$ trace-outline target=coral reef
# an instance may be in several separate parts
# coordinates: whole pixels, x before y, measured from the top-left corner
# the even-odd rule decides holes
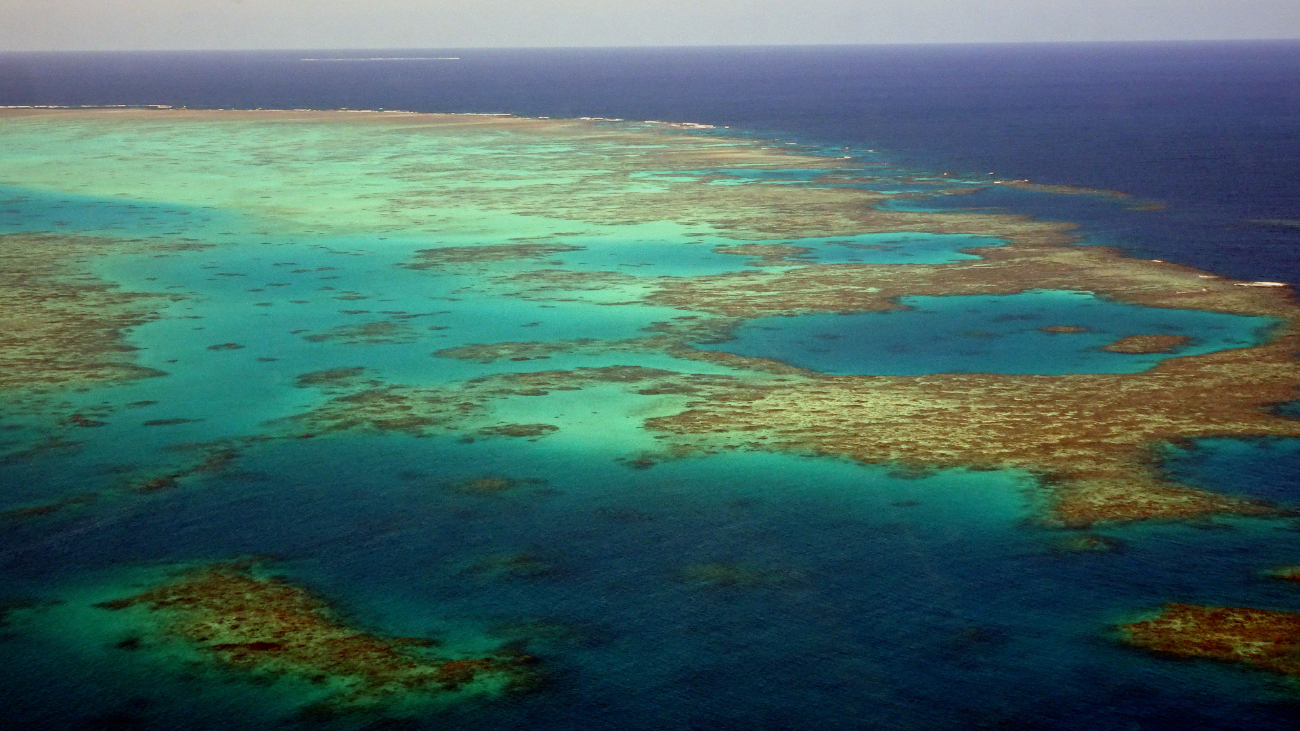
[[[300,387],[326,387],[346,384],[365,373],[366,367],[358,366],[354,367],[341,367],[301,374],[296,379],[296,385]]]
[[[1038,330],[1052,334],[1079,334],[1089,332],[1088,328],[1080,326],[1058,325],[1056,326],[1046,326],[1038,328]]]
[[[972,249],[981,259],[934,265],[842,264],[815,264],[773,272],[744,271],[696,277],[658,278],[645,301],[692,311],[747,318],[819,312],[855,312],[897,309],[899,298],[911,295],[1013,294],[1033,290],[1087,291],[1120,301],[1155,307],[1199,309],[1240,314],[1297,318],[1297,310],[1286,288],[1250,287],[1175,264],[1127,258],[1112,249],[1064,245],[1072,242],[1061,227],[1039,224],[1040,231],[1013,220],[1014,227],[999,233],[1013,243],[1002,246]],[[522,285],[527,279],[518,274],[514,280]],[[992,226],[991,222],[976,222],[977,227]]]
[[[225,190],[176,188],[165,176],[135,180],[139,195],[211,205],[246,205],[279,231],[440,231],[450,209],[488,218],[498,212],[562,223],[530,237],[420,250],[405,266],[420,269],[508,264],[468,280],[464,288],[531,301],[595,298],[603,304],[668,306],[690,314],[650,329],[648,337],[605,342],[479,344],[438,351],[437,356],[481,360],[548,358],[559,352],[658,353],[735,369],[735,376],[703,376],[630,368],[501,375],[437,387],[393,385],[344,368],[303,375],[297,384],[322,389],[321,405],[271,428],[277,436],[310,436],[346,429],[539,437],[549,428],[492,418],[494,400],[620,382],[642,395],[683,404],[681,411],[644,422],[661,440],[663,455],[638,455],[631,464],[646,465],[671,455],[731,448],[825,453],[907,469],[950,467],[1024,470],[1038,479],[1050,521],[1080,527],[1099,521],[1194,517],[1216,513],[1274,515],[1273,506],[1171,483],[1158,467],[1158,446],[1168,440],[1241,434],[1300,435],[1300,423],[1268,412],[1265,407],[1292,399],[1300,378],[1294,359],[1300,313],[1287,286],[1233,281],[1171,263],[1130,258],[1105,247],[1079,246],[1071,224],[982,211],[913,212],[878,207],[894,195],[870,190],[876,178],[858,163],[773,148],[759,141],[690,134],[665,125],[417,114],[286,112],[3,110],[0,123],[82,122],[97,135],[148,123],[151,141],[129,137],[111,152],[126,166],[145,146],[183,139],[193,124],[209,125],[219,140],[253,122],[325,130],[342,150],[355,146],[380,162],[339,180],[311,178],[313,194],[340,204],[330,217],[248,201],[273,200],[278,180],[249,179],[234,202]],[[1039,289],[1085,291],[1126,303],[1278,318],[1271,344],[1166,361],[1149,372],[1129,375],[1021,376],[942,374],[920,377],[824,377],[778,362],[692,348],[691,343],[726,338],[741,318],[821,312],[858,312],[899,308],[901,297],[1015,293]],[[120,343],[121,330],[154,316],[146,295],[128,295],[87,280],[70,290],[56,283],[73,260],[121,250],[94,239],[23,235],[2,250],[17,262],[3,292],[58,309],[79,302],[76,316],[40,311],[36,319],[65,323],[59,333],[14,321],[1,351],[9,360],[39,339],[44,354],[0,371],[16,385],[45,379],[112,378],[131,372],[126,357],[99,358]],[[730,239],[712,250],[786,266],[693,277],[636,277],[616,271],[567,271],[548,259],[581,248],[561,241],[599,228],[666,221],[686,226],[688,236]],[[819,264],[796,259],[808,251],[783,241],[901,231],[997,237],[1001,245],[969,249],[979,258],[938,265]],[[409,343],[419,336],[402,315],[308,334],[309,340],[345,343]],[[262,155],[291,177],[313,168],[314,151],[274,144],[278,136],[238,137],[250,160]],[[31,170],[32,182],[57,190],[73,179],[97,196],[118,191],[113,176],[46,166]],[[709,185],[791,168],[811,171],[819,182],[805,185]],[[1121,352],[1164,352],[1181,344],[1180,336],[1152,335],[1121,339],[1107,348]],[[187,159],[188,174],[205,180],[244,169],[230,159]],[[539,177],[518,169],[517,160],[540,143],[554,146]],[[1125,197],[1120,193],[1007,181],[1005,185],[1044,192]],[[432,145],[448,151],[447,166],[427,165],[409,152]],[[37,311],[18,299],[5,313]],[[98,418],[85,414],[68,427],[91,426]],[[174,477],[161,473],[150,485],[164,489]],[[1048,332],[1078,332],[1077,326],[1057,325]],[[372,294],[339,292],[344,301]]]
[[[152,632],[181,639],[219,663],[245,672],[294,677],[329,686],[331,705],[338,707],[365,707],[403,700],[411,694],[434,696],[455,691],[497,692],[531,683],[533,658],[525,655],[454,657],[433,650],[433,642],[423,638],[384,637],[351,627],[342,621],[325,601],[306,590],[279,579],[257,577],[245,562],[198,567],[146,592],[96,605],[107,610],[143,609]]]
[[[1293,676],[1300,676],[1300,614],[1251,608],[1203,606],[1188,604],[1170,603],[1153,619],[1121,625],[1119,629],[1125,643],[1164,655],[1181,658],[1202,658],[1242,664],[1257,669]]]
[[[124,340],[124,331],[157,318],[160,307],[180,299],[180,295],[125,291],[89,272],[85,262],[96,257],[143,250],[145,245],[81,236],[42,234],[0,234],[0,390],[23,389],[35,390],[112,382],[163,375],[159,372],[133,363],[132,348]]]
[[[1109,352],[1133,354],[1171,353],[1193,339],[1189,336],[1166,334],[1140,334],[1121,338],[1109,344],[1102,346],[1101,349]]]
[[[537,478],[514,478],[497,475],[487,475],[479,477],[471,478],[452,483],[452,489],[460,493],[490,495],[502,493],[526,486],[535,486],[544,484],[544,481]]]
[[[329,342],[352,345],[369,344],[400,344],[413,342],[420,337],[419,333],[407,323],[383,320],[335,327],[321,332],[302,336],[305,340],[316,343]]]
[[[630,366],[490,375],[440,389],[387,385],[339,395],[295,420],[315,432],[360,428],[431,433],[490,428],[493,401],[519,395],[543,396],[553,390],[575,390],[598,384],[622,384],[645,396],[684,399],[683,411],[645,420],[645,427],[663,434],[662,449],[669,456],[726,449],[809,452],[847,457],[864,462],[916,468],[953,467],[1024,470],[1037,477],[1049,522],[1079,528],[1101,521],[1190,518],[1214,514],[1275,515],[1277,507],[1170,482],[1159,468],[1158,444],[1190,438],[1223,434],[1300,435],[1300,423],[1259,407],[1290,400],[1297,381],[1291,336],[1266,345],[1167,361],[1147,373],[1118,375],[1031,376],[986,374],[939,374],[917,377],[822,376],[790,369],[765,370],[767,362],[734,376],[693,374]],[[739,368],[752,359],[729,357]]]
[[[560,254],[583,250],[579,247],[557,244],[499,244],[465,247],[447,247],[415,251],[418,261],[402,265],[407,268],[419,270],[466,264],[475,264],[523,259],[544,259]]]
[[[558,430],[555,425],[540,423],[512,423],[484,427],[477,430],[478,434],[486,436],[532,437],[544,436]]]
[[[1154,201],[1136,199],[1129,194],[1114,190],[1090,188],[1056,184],[1041,184],[1025,180],[999,181],[992,182],[1002,187],[1017,189],[1032,192],[1047,193],[1059,195],[1076,195],[1108,198],[1123,202],[1128,209],[1135,210],[1161,210],[1165,208],[1164,204]]]
[[[1080,528],[1098,521],[1185,518],[1216,513],[1266,515],[1275,513],[1273,506],[1171,483],[1158,468],[1157,444],[1186,438],[1226,434],[1270,434],[1300,437],[1300,422],[1271,414],[1260,407],[1290,400],[1295,388],[1294,344],[1288,337],[1265,346],[1168,361],[1147,373],[1124,375],[1021,376],[984,374],[941,374],[917,377],[797,377],[737,380],[730,389],[706,388],[679,414],[648,419],[647,427],[671,434],[674,445],[704,451],[731,448],[804,451],[845,456],[865,462],[987,469],[1021,469],[1036,475],[1048,496],[1051,521]]]

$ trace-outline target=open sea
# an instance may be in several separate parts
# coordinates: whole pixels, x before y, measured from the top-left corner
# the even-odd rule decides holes
[[[1119,644],[1113,628],[1171,600],[1300,611],[1300,588],[1258,577],[1269,566],[1300,564],[1300,531],[1291,519],[1116,525],[1099,530],[1121,550],[1075,553],[1059,550],[1059,534],[1033,522],[1025,475],[955,469],[915,475],[809,454],[739,452],[684,458],[630,470],[625,459],[655,445],[638,424],[651,413],[632,395],[607,385],[508,405],[517,423],[554,419],[559,432],[536,440],[352,434],[325,440],[280,440],[243,450],[234,469],[146,499],[110,498],[63,516],[0,525],[0,728],[27,729],[720,729],[1278,730],[1300,728],[1300,683],[1231,665],[1167,660]],[[1300,284],[1300,42],[535,50],[431,49],[337,52],[0,54],[0,106],[167,106],[197,109],[368,109],[611,118],[715,125],[712,134],[740,136],[883,164],[903,177],[948,175],[980,190],[910,200],[921,209],[969,208],[1078,223],[1083,240],[1240,279]],[[245,277],[288,278],[260,249],[260,224],[240,214],[156,199],[132,201],[27,184],[45,173],[24,166],[58,146],[40,132],[0,137],[0,233],[54,230],[149,235],[181,228],[224,245],[160,260],[122,257],[97,272],[136,290],[167,283],[204,296],[184,305],[190,319],[164,318],[127,335],[145,364],[173,375],[68,398],[150,404],[91,433],[83,450],[19,460],[0,453],[0,512],[104,488],[115,465],[165,463],[176,444],[247,435],[310,404],[311,394],[288,385],[296,375],[357,360],[356,344],[284,336],[289,327],[337,332],[337,304],[304,303],[294,324],[281,317],[293,287],[257,295],[276,306],[252,313]],[[546,681],[525,694],[486,698],[410,716],[302,714],[315,690],[121,650],[135,629],[91,604],[140,592],[170,565],[276,555],[279,572],[326,598],[357,626],[388,636],[434,637],[467,653],[513,643],[541,659]],[[1197,336],[1187,355],[1253,345],[1268,338],[1270,319],[1122,304],[1080,292],[1032,291],[1011,296],[905,297],[909,310],[753,319],[718,348],[837,374],[1138,373],[1166,356],[1117,356],[1096,346],[1156,326]],[[328,272],[333,288],[397,301],[440,300],[418,340],[360,346],[392,382],[457,383],[502,369],[429,356],[429,351],[477,343],[528,340],[629,339],[676,311],[564,301],[542,312],[530,301],[461,293],[461,281],[398,267],[423,240],[378,247],[365,237],[276,232],[276,242],[309,241],[292,254],[301,271]],[[1187,484],[1300,506],[1300,446],[1290,439],[1220,439],[1170,446],[1163,469]],[[609,231],[582,231],[583,252],[556,254],[569,267],[589,260],[676,277],[742,268],[741,256],[680,256],[676,230],[662,228],[610,245]],[[894,264],[958,261],[970,237],[908,234],[860,247],[806,240],[809,261]],[[982,185],[991,178],[1123,192],[1151,206]],[[498,496],[445,488],[486,474],[520,477],[522,486]],[[557,355],[545,368],[626,364],[609,355]],[[1077,323],[1091,331],[1071,341],[1022,322]],[[637,356],[639,366],[672,368],[668,357]],[[991,340],[975,344],[961,334],[982,328]],[[925,349],[913,348],[918,329],[933,335]],[[33,426],[17,417],[5,440]]]

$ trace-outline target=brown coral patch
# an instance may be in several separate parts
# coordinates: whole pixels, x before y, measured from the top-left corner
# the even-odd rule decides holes
[[[141,493],[146,493],[155,492],[173,489],[179,486],[177,478],[183,476],[179,474],[170,474],[150,478],[141,481],[135,485],[135,491]]]
[[[305,425],[314,433],[362,429],[382,432],[397,431],[415,433],[453,430],[470,416],[482,410],[482,400],[472,393],[461,395],[454,389],[423,389],[390,385],[370,387],[368,383],[366,388],[336,397],[310,411],[286,421],[292,423]]]
[[[528,656],[446,657],[434,653],[424,638],[383,637],[346,625],[325,601],[307,590],[275,578],[258,578],[242,565],[216,564],[191,571],[139,595],[98,604],[103,609],[120,611],[133,607],[146,608],[160,633],[185,640],[220,663],[239,670],[334,682],[332,702],[340,706],[371,706],[395,700],[403,694],[435,695],[481,681],[485,688],[501,688],[525,682],[531,674]]]
[[[533,478],[519,479],[495,475],[488,475],[459,481],[453,484],[453,490],[469,494],[500,494],[527,485],[541,484],[540,480]]]
[[[99,497],[93,493],[81,493],[49,503],[6,511],[0,514],[0,520],[15,520],[19,521],[39,518],[55,514],[70,508],[83,506],[94,503]]]
[[[401,265],[406,268],[418,270],[436,268],[460,264],[471,264],[526,259],[543,259],[559,254],[584,250],[580,247],[558,244],[506,244],[460,247],[448,247],[419,250],[415,252],[418,261]]]
[[[413,342],[419,338],[418,332],[407,323],[384,320],[336,327],[322,332],[303,336],[308,342],[332,342],[351,345],[368,344],[403,344]]]
[[[1119,629],[1125,643],[1164,655],[1181,658],[1202,658],[1242,664],[1256,669],[1300,677],[1300,614],[1251,608],[1202,606],[1189,604],[1169,603],[1155,619],[1121,625]]]
[[[1090,332],[1088,328],[1080,326],[1057,325],[1055,326],[1045,326],[1037,329],[1050,334],[1078,334]]]
[[[556,353],[581,352],[592,349],[603,351],[615,346],[614,342],[583,338],[563,341],[547,341],[507,342],[484,344],[473,344],[438,350],[432,354],[436,357],[476,361],[487,363],[497,360],[507,360],[519,361],[547,359]]]
[[[220,472],[227,469],[239,456],[240,448],[254,441],[261,441],[264,437],[238,440],[223,440],[205,443],[187,443],[171,446],[166,450],[183,455],[181,463],[173,465],[164,471],[158,471],[130,482],[129,490],[136,493],[150,493],[170,490],[179,488],[184,480],[204,474]]]
[[[1139,334],[1121,338],[1100,348],[1105,351],[1128,354],[1143,354],[1170,353],[1193,340],[1190,336],[1167,334]]]
[[[337,386],[348,383],[360,376],[366,371],[366,367],[342,367],[301,374],[295,380],[296,386],[303,387]]]
[[[480,428],[477,433],[487,436],[532,437],[544,436],[559,430],[555,425],[540,423],[510,423]]]
[[[89,237],[40,234],[0,234],[0,389],[29,389],[104,383],[164,375],[158,371],[136,365],[124,337],[124,332],[159,317],[156,309],[180,296],[124,291],[90,273],[84,263],[96,257],[141,249],[145,246]]]

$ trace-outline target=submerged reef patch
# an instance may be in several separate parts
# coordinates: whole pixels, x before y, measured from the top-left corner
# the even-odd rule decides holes
[[[545,484],[545,480],[538,478],[517,478],[498,475],[486,475],[457,481],[451,484],[451,490],[464,494],[487,495],[495,495],[526,487],[537,487]]]
[[[1300,582],[1300,565],[1291,565],[1274,568],[1263,573],[1270,578],[1284,581],[1295,582]]]
[[[537,437],[544,436],[558,430],[555,425],[542,423],[512,423],[489,426],[478,429],[477,433],[486,436],[529,437]]]
[[[721,589],[726,588],[747,589],[780,587],[803,583],[807,580],[802,573],[791,569],[779,568],[761,568],[724,562],[710,562],[686,566],[678,572],[678,578],[687,584],[705,588]]]
[[[1047,326],[1037,328],[1041,331],[1051,334],[1080,334],[1089,332],[1088,328],[1080,326],[1059,325]]]
[[[528,685],[535,678],[534,657],[518,654],[450,656],[429,639],[414,637],[385,637],[348,626],[325,601],[305,589],[277,578],[257,576],[245,563],[219,563],[188,570],[171,581],[134,596],[100,603],[102,610],[134,610],[152,633],[181,640],[219,664],[247,673],[294,677],[328,688],[328,706],[342,709],[426,700],[450,693],[498,693]]]
[[[1109,536],[1090,533],[1072,532],[1054,541],[1053,552],[1061,554],[1101,553],[1109,553],[1121,550],[1125,543],[1119,539]]]
[[[321,332],[302,336],[309,342],[317,343],[332,342],[350,345],[404,344],[413,342],[420,337],[419,333],[407,323],[383,320],[351,325],[343,325]]]
[[[1133,354],[1170,353],[1192,340],[1191,336],[1167,334],[1143,334],[1123,337],[1101,348],[1109,352]]]
[[[493,244],[477,246],[424,249],[415,252],[417,260],[403,265],[407,268],[418,270],[438,268],[454,265],[477,264],[524,259],[546,259],[557,254],[581,251],[581,247],[558,244],[533,244]]]
[[[300,387],[326,387],[346,384],[365,373],[367,369],[361,365],[353,367],[341,367],[312,372],[299,375],[296,379],[296,385]]]

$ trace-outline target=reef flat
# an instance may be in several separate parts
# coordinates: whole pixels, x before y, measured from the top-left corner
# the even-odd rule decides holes
[[[79,387],[162,374],[134,363],[130,354],[135,348],[125,341],[125,331],[158,317],[159,305],[178,300],[180,295],[126,290],[84,269],[87,261],[144,247],[109,239],[94,237],[7,233],[0,237],[0,389],[33,390],[55,386]]]

